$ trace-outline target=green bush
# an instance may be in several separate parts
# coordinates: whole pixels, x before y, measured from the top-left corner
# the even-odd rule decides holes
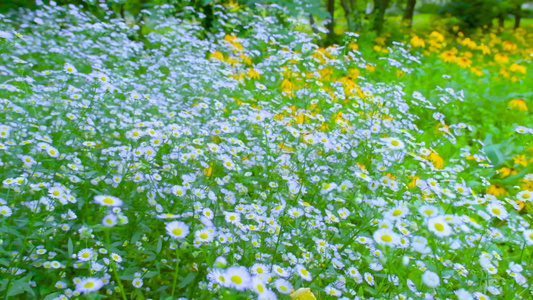
[[[467,29],[473,29],[491,25],[494,18],[496,18],[500,11],[499,6],[499,1],[495,0],[453,0],[443,6],[439,12],[441,14],[452,15],[458,18],[461,22],[461,26]]]
[[[436,14],[440,11],[441,7],[442,6],[436,3],[424,3],[416,10],[420,13],[429,14]]]

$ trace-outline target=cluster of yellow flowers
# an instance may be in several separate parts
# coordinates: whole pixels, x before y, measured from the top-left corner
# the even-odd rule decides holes
[[[410,42],[411,46],[415,48],[422,48],[425,55],[430,55],[437,53],[443,62],[456,64],[462,68],[469,68],[471,72],[479,76],[486,74],[480,70],[484,68],[497,68],[500,75],[505,78],[515,82],[521,79],[521,76],[527,74],[527,69],[525,65],[514,62],[512,61],[523,60],[527,61],[531,59],[533,53],[532,34],[523,29],[519,29],[511,35],[514,41],[508,40],[503,40],[502,37],[494,32],[487,34],[478,33],[466,38],[461,32],[457,32],[454,36],[449,35],[445,37],[443,31],[434,31],[426,38],[415,34],[411,37]],[[380,40],[375,43],[379,44]]]

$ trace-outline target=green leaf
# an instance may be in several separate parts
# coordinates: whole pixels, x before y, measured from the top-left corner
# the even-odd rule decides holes
[[[162,238],[160,237],[157,244],[156,253],[160,253],[160,252],[162,248]]]
[[[69,238],[68,241],[68,251],[69,257],[71,257],[73,253],[73,244],[71,238]]]
[[[129,268],[125,269],[123,273],[119,278],[123,280],[132,280],[135,278],[134,274],[139,271],[138,268],[137,268],[131,267],[133,268]]]
[[[151,278],[159,274],[159,272],[157,271],[148,271],[144,276],[144,278]]]
[[[501,151],[501,144],[495,144],[489,146],[485,148],[485,151],[490,160],[494,165],[494,166],[498,166],[504,163],[505,162],[505,158]]]
[[[7,293],[7,296],[15,296],[23,293],[26,292],[30,293],[32,296],[36,296],[33,290],[26,280],[26,276],[25,278],[14,281],[12,283]]]
[[[50,294],[45,297],[44,300],[51,300],[55,298],[61,294],[59,292],[55,292],[55,293]]]
[[[188,284],[192,282],[196,276],[197,273],[195,272],[190,272],[180,283],[178,286],[179,288],[183,288],[184,287]]]
[[[141,238],[142,232],[141,231],[136,231],[131,240],[132,245],[133,244],[137,242],[138,240],[139,242],[140,236]]]
[[[143,295],[141,291],[139,290],[141,289],[137,289],[135,295],[137,296],[133,299],[139,300],[143,300],[146,299]]]

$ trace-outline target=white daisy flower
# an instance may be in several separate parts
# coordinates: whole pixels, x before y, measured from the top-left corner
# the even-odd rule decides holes
[[[181,239],[187,236],[189,232],[189,228],[188,225],[183,222],[179,221],[173,221],[169,223],[168,222],[165,228],[167,232],[172,238],[177,239]]]
[[[103,206],[107,206],[112,207],[121,206],[123,202],[118,198],[113,196],[107,195],[98,195],[94,197],[94,201],[98,204],[102,205]]]
[[[439,276],[435,273],[431,271],[427,270],[422,276],[422,279],[425,285],[431,288],[435,288],[440,285],[440,280]]]
[[[452,234],[452,230],[451,228],[446,221],[443,216],[437,216],[439,217],[435,217],[428,220],[428,229],[432,232],[439,237],[446,237]]]
[[[251,278],[246,268],[241,266],[237,267],[229,267],[226,271],[227,278],[229,278],[229,281],[230,287],[234,288],[240,291],[247,289],[251,283]]]
[[[76,292],[83,293],[87,293],[97,291],[104,285],[101,279],[97,278],[96,278],[91,277],[82,279],[77,283],[76,284],[76,289],[75,287]]]

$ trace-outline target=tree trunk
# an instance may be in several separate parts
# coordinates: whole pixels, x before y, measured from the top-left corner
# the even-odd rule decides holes
[[[515,15],[515,19],[514,30],[518,29],[520,27],[521,15],[522,14],[521,10],[522,4],[517,4],[516,9]]]
[[[416,4],[416,0],[408,0],[404,11],[402,22],[404,24],[409,28],[413,27],[412,26],[414,10]]]
[[[361,26],[360,12],[358,9],[357,5],[356,0],[350,0],[349,3],[350,10],[352,14],[354,23],[354,30],[360,30],[362,25]]]
[[[350,30],[352,29],[351,22],[351,12],[350,8],[347,3],[346,0],[341,0],[341,5],[344,11],[348,29]]]
[[[505,14],[506,13],[502,12],[498,15],[498,25],[500,30],[503,30],[504,28]]]
[[[374,19],[373,30],[375,30],[378,34],[378,35],[382,33],[383,26],[385,19],[385,12],[390,2],[390,0],[374,0],[374,10],[373,8]]]
[[[309,20],[310,26],[314,34],[316,34],[318,37],[317,44],[320,46],[324,45],[323,44],[323,42],[321,38],[320,39],[320,34],[315,25],[315,21],[313,16],[314,15],[310,13],[309,16]]]
[[[327,3],[327,10],[331,17],[331,21],[327,24],[328,33],[327,36],[327,40],[328,44],[333,43],[335,36],[334,30],[335,24],[334,12],[335,10],[335,0],[328,0]]]
[[[205,4],[207,5],[203,6],[203,12],[205,15],[205,19],[203,20],[204,26],[205,31],[208,32],[211,30],[214,17],[213,10],[211,4]]]
[[[319,33],[315,26],[315,21],[313,16],[310,12],[309,16],[309,20],[310,26],[313,32],[314,33],[318,35]]]

